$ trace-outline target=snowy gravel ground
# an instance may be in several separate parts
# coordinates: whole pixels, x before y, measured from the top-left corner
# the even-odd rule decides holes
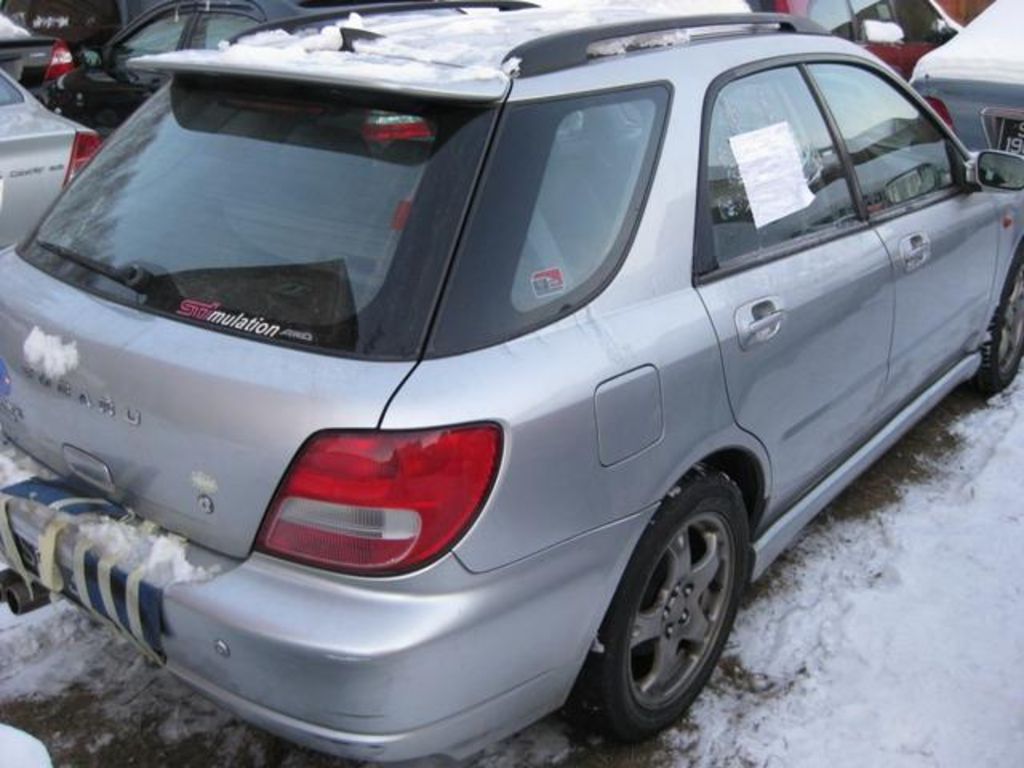
[[[956,393],[831,507],[750,593],[718,673],[685,720],[661,739],[638,747],[617,747],[571,731],[555,716],[498,745],[477,761],[475,768],[677,766],[813,767],[882,766],[889,768],[965,765],[1008,768],[1024,766],[1024,441],[1024,385],[984,406],[970,393]],[[32,733],[47,745],[56,765],[219,766],[342,766],[239,723],[164,674],[150,669],[132,649],[62,605],[17,619],[0,608],[0,720]],[[0,448],[0,484],[14,472],[8,453]]]

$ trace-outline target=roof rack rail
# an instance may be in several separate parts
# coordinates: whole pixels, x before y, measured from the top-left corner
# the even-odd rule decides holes
[[[243,38],[262,32],[280,29],[289,32],[320,23],[333,21],[355,12],[362,16],[407,13],[411,12],[449,9],[454,10],[478,8],[488,8],[500,11],[510,11],[537,8],[536,4],[527,0],[379,0],[369,0],[363,3],[340,4],[329,10],[319,11],[315,13],[297,15],[258,25],[234,36],[229,42],[234,43]],[[351,42],[357,39],[373,39],[381,35],[365,30],[346,30],[344,50],[351,50]]]
[[[581,65],[594,58],[589,50],[592,45],[611,39],[676,30],[729,26],[774,26],[785,32],[801,34],[829,35],[825,29],[809,19],[784,14],[764,13],[720,14],[644,19],[596,26],[547,35],[521,44],[507,54],[504,61],[519,60],[518,77],[530,77]]]

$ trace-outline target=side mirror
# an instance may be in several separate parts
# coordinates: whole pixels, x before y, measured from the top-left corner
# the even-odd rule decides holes
[[[1004,191],[1024,191],[1024,156],[997,151],[986,150],[979,153],[969,161],[967,170],[968,181],[983,188]]]
[[[898,44],[905,42],[905,33],[902,27],[898,24],[894,22],[868,19],[863,21],[863,32],[865,40],[869,43],[878,44]]]

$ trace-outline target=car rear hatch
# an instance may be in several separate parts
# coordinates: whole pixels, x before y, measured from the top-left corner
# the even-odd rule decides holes
[[[325,89],[179,78],[126,125],[69,188],[33,238],[19,250],[0,255],[0,352],[10,379],[6,396],[0,391],[0,425],[14,442],[63,476],[71,476],[143,517],[225,555],[246,556],[280,480],[301,445],[315,432],[330,429],[374,429],[388,401],[416,363],[493,119],[488,109],[419,103]]]

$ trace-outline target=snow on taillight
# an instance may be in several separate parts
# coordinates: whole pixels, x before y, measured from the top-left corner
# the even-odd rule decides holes
[[[44,75],[44,81],[54,80],[72,71],[75,66],[72,52],[64,41],[59,39],[54,41],[52,45],[49,63]]]
[[[472,524],[487,499],[500,463],[502,435],[498,425],[486,424],[409,432],[328,432],[313,437],[298,454],[275,496],[257,538],[257,550],[320,568],[359,574],[392,574],[411,570],[429,563],[450,550]]]
[[[925,98],[927,102],[938,115],[951,129],[955,128],[951,114],[945,102],[938,98],[929,96]]]
[[[90,131],[78,131],[75,136],[64,184],[67,185],[95,155],[102,145],[102,139],[97,133]]]

